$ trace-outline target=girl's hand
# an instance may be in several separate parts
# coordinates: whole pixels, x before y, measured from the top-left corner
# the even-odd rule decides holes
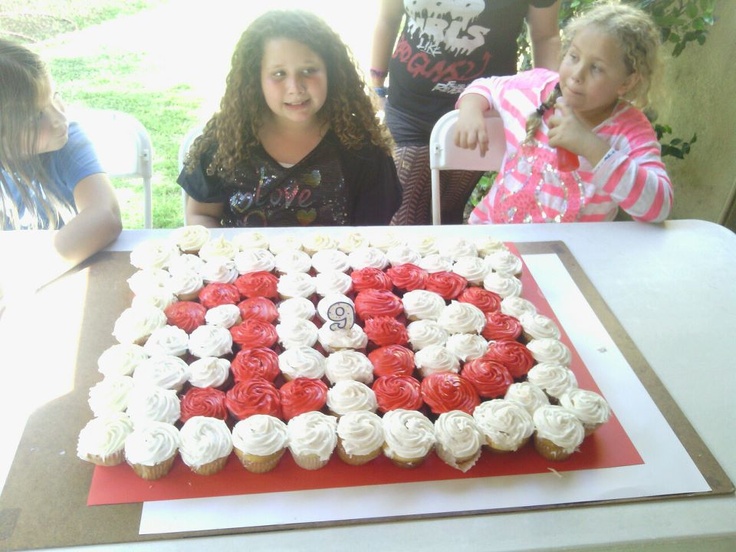
[[[582,150],[586,140],[589,140],[596,135],[580,121],[569,106],[565,102],[564,98],[559,98],[555,105],[555,112],[550,118],[548,122],[549,134],[548,132],[549,145],[553,147],[561,147],[582,156]]]
[[[488,103],[482,96],[475,94],[470,94],[462,98],[459,108],[458,118],[454,130],[454,142],[456,146],[465,149],[473,149],[478,148],[482,158],[488,150],[489,140],[484,119],[484,115],[489,109]]]

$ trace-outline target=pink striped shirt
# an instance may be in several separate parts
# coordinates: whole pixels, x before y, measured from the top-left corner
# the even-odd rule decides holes
[[[609,118],[592,130],[610,144],[610,150],[594,168],[582,157],[578,170],[568,173],[558,171],[556,167],[556,152],[548,144],[546,121],[552,112],[546,114],[533,144],[521,146],[526,134],[525,125],[528,117],[552,91],[559,78],[558,74],[545,69],[536,69],[511,76],[476,79],[461,95],[473,93],[482,95],[500,115],[504,124],[507,150],[496,181],[489,192],[472,212],[469,220],[471,224],[530,222],[604,221],[614,219],[619,206],[635,220],[650,222],[664,221],[670,213],[672,201],[672,186],[661,158],[661,148],[652,125],[641,111],[623,100],[618,103]]]

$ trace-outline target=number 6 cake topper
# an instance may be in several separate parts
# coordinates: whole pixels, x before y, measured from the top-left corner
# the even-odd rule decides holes
[[[339,301],[331,304],[327,311],[327,317],[330,322],[330,330],[335,331],[341,329],[351,329],[355,322],[355,314],[354,307],[349,303],[343,301]]]

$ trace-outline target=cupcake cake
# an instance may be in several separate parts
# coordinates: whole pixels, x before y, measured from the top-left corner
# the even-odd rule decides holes
[[[336,447],[337,453],[341,460],[350,465],[357,466],[364,465],[379,456],[382,452],[384,440],[383,420],[375,413],[365,410],[357,410],[346,413],[339,418],[336,429],[338,438]]]
[[[485,444],[491,451],[503,453],[516,451],[527,443],[534,433],[535,427],[531,416],[520,404],[503,399],[494,399],[481,403],[472,413],[478,427],[485,439]]]
[[[483,438],[472,415],[458,410],[452,410],[439,415],[434,424],[436,441],[435,449],[440,459],[450,466],[461,471],[466,472],[473,467],[480,457]]]
[[[185,421],[180,430],[180,445],[179,452],[183,462],[195,473],[199,475],[212,475],[219,472],[225,467],[233,448],[231,432],[224,421],[217,418],[201,416],[195,416]]]
[[[133,432],[133,423],[125,413],[119,412],[105,415],[91,419],[80,432],[77,445],[77,455],[80,459],[101,466],[114,466],[124,462],[124,449],[126,438]]]
[[[273,416],[265,415],[254,415],[238,422],[232,428],[232,441],[235,453],[245,469],[252,473],[266,473],[276,468],[288,445],[287,426],[283,421]]]
[[[126,439],[124,449],[126,462],[130,465],[136,475],[147,480],[157,480],[167,475],[172,468],[178,452],[180,443],[179,431],[174,425],[163,422],[150,422],[134,429]]]
[[[287,422],[288,447],[295,462],[300,467],[307,470],[316,470],[326,466],[335,449],[337,441],[337,422],[335,418],[316,411],[312,411],[298,415]]]
[[[538,453],[548,460],[557,461],[565,460],[573,454],[583,442],[585,431],[582,423],[574,413],[561,406],[549,405],[538,408],[533,415],[533,422],[535,427],[534,440],[534,446]]]
[[[421,465],[435,446],[436,439],[433,424],[426,416],[415,410],[406,410],[400,409],[387,412],[382,417],[385,442],[383,448],[384,454],[397,466],[403,468],[415,468]]]

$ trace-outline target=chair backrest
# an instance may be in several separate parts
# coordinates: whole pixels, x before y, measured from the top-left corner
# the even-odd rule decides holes
[[[433,225],[441,224],[440,187],[440,170],[447,170],[495,171],[499,169],[506,149],[504,130],[502,121],[500,117],[486,117],[485,121],[489,138],[489,149],[482,158],[478,149],[471,150],[458,147],[454,142],[454,128],[457,121],[458,111],[454,110],[442,116],[434,126],[430,136],[429,152],[431,173],[432,203],[432,215]]]
[[[152,201],[151,182],[153,171],[153,149],[149,133],[140,121],[130,114],[115,110],[72,107],[68,110],[70,120],[77,121],[91,140],[103,168],[110,177],[129,178],[140,177],[143,182],[144,204],[144,228],[152,228]]]
[[[179,173],[182,169],[188,152],[194,141],[203,131],[204,125],[200,124],[190,129],[181,141],[178,153],[178,163]],[[187,195],[183,188],[182,191],[183,213],[184,222],[186,225],[186,209]]]

